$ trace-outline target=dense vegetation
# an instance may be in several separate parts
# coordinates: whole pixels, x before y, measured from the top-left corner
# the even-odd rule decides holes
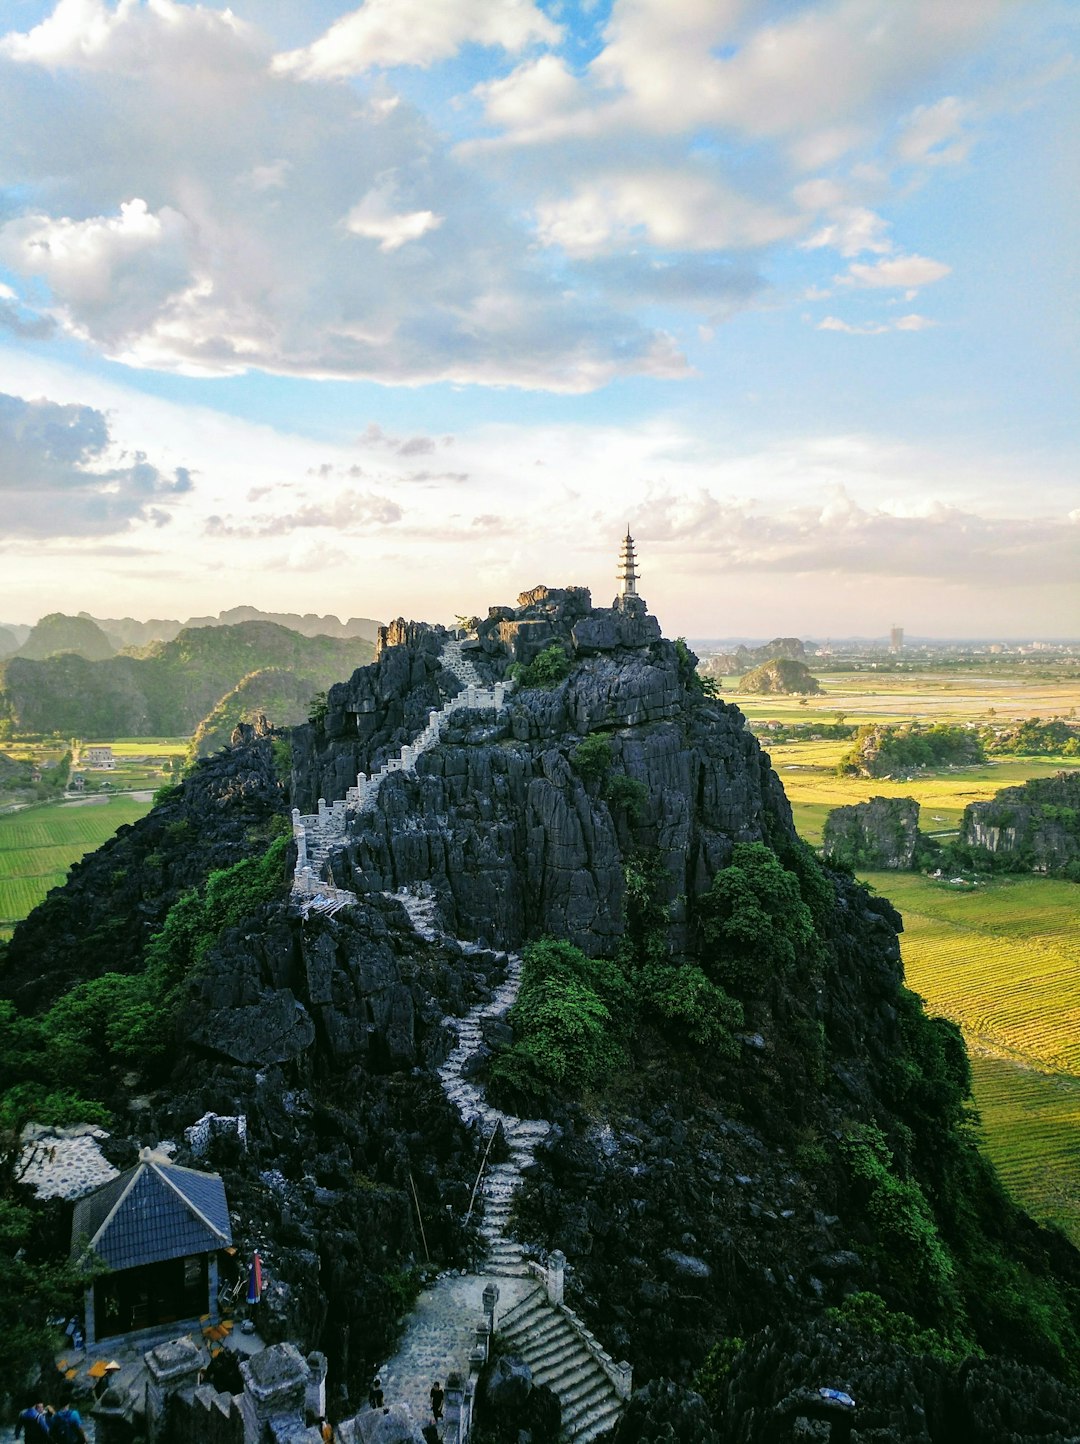
[[[899,725],[868,723],[855,732],[853,747],[841,757],[838,767],[839,774],[881,777],[935,768],[977,765],[986,761],[988,756],[1080,756],[1080,727],[1060,717],[1044,721],[1034,717],[1010,727],[911,723]]]
[[[305,637],[269,622],[250,622],[234,626],[187,629],[170,642],[151,644],[140,652],[92,662],[70,652],[36,662],[20,656],[0,664],[0,720],[8,730],[99,737],[173,736],[192,732],[206,715],[249,674],[268,668],[290,673],[311,691],[326,686],[372,659],[372,647],[368,641]]]
[[[837,770],[841,775],[850,774],[872,777],[882,777],[947,766],[966,766],[985,761],[985,747],[979,735],[973,729],[947,724],[909,724],[897,727],[873,723],[861,727],[855,735],[853,747],[841,757]]]
[[[755,694],[801,695],[818,695],[823,689],[804,662],[792,659],[774,658],[760,664],[744,675],[739,684],[739,691]]]
[[[509,668],[508,676],[523,688],[551,688],[568,676],[572,665],[570,656],[564,647],[558,643],[553,643],[542,651],[529,664],[515,663]]]

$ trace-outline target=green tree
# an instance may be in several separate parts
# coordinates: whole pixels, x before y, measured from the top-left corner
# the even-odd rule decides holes
[[[741,998],[761,997],[773,991],[776,981],[793,972],[800,957],[816,941],[812,915],[802,896],[797,876],[785,869],[772,851],[761,842],[735,845],[730,864],[718,872],[698,905],[705,966],[723,988]]]

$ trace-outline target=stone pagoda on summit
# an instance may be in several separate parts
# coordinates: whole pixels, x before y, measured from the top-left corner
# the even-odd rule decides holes
[[[637,591],[637,585],[640,575],[637,571],[635,545],[628,526],[626,534],[621,544],[619,564],[616,576],[619,584],[619,591],[612,606],[625,614],[634,616],[647,614],[644,600]]]

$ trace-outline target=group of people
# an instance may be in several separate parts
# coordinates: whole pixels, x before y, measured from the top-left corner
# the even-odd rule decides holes
[[[86,1435],[79,1412],[69,1404],[58,1409],[39,1401],[21,1412],[16,1420],[15,1438],[25,1437],[27,1444],[41,1444],[43,1440],[53,1444],[86,1444]]]

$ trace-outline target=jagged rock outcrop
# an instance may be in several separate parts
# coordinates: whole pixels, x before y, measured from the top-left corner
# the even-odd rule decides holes
[[[914,798],[891,798],[878,796],[861,803],[832,809],[826,818],[823,835],[823,851],[827,859],[851,868],[907,870],[913,866],[918,835],[919,804]]]
[[[589,609],[584,588],[525,592],[511,622],[496,608],[478,628],[470,657],[485,680],[505,677],[515,656],[537,655],[521,628],[543,626],[543,646],[560,645],[577,661],[563,682],[544,690],[522,688],[499,716],[462,712],[443,731],[442,745],[419,760],[416,772],[387,778],[375,809],[349,822],[348,838],[332,857],[333,882],[360,895],[426,882],[434,889],[449,931],[511,948],[542,932],[567,937],[591,953],[607,951],[624,930],[623,863],[630,849],[657,850],[667,867],[672,939],[677,944],[685,923],[685,898],[703,889],[738,841],[759,840],[772,824],[791,833],[790,811],[776,777],[736,709],[719,701],[690,708],[686,664],[643,609]],[[294,733],[294,793],[302,810],[312,810],[317,799],[343,797],[359,771],[371,775],[425,726],[429,713],[461,687],[440,662],[444,632],[400,620],[381,632],[378,661],[330,692],[324,726]],[[609,738],[614,767],[642,787],[642,805],[634,812],[610,804],[574,769],[574,748],[593,731]]]
[[[960,840],[962,844],[1009,860],[1034,872],[1063,874],[1080,877],[1080,771],[1059,773],[1053,778],[1034,779],[1022,785],[1003,789],[990,801],[970,804],[965,808],[960,831]]]

